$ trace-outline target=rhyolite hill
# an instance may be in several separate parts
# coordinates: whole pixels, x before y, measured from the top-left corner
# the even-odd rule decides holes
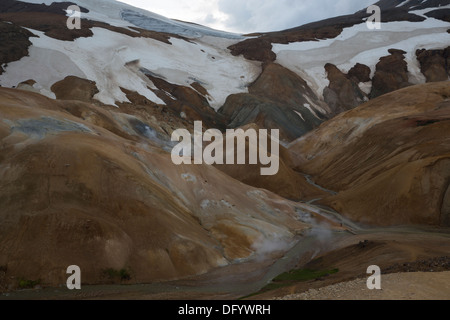
[[[65,284],[65,267],[76,263],[83,269],[83,282],[95,284],[104,282],[104,269],[132,270],[134,281],[143,282],[178,279],[287,249],[315,224],[323,219],[308,201],[329,207],[356,222],[372,225],[412,224],[450,226],[450,88],[449,83],[450,1],[380,1],[383,22],[381,30],[368,30],[365,20],[369,15],[363,10],[351,15],[324,20],[288,30],[261,34],[238,35],[173,20],[111,0],[62,2],[2,0],[0,4],[0,264],[7,269],[8,279],[0,279],[2,287],[15,277],[41,279],[44,284]],[[174,166],[170,160],[171,132],[182,127],[192,131],[195,120],[201,120],[206,128],[253,128],[280,129],[281,141],[280,170],[276,176],[262,177],[258,166]],[[65,9],[75,3],[82,10],[81,30],[67,30]],[[341,226],[328,221],[331,229]]]

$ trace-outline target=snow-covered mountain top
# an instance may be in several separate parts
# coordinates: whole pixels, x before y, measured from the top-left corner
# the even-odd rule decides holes
[[[227,38],[232,39],[243,39],[242,35],[212,29],[207,27],[191,23],[173,20],[152,12],[123,3],[119,1],[111,0],[73,0],[69,2],[75,3],[81,7],[88,9],[89,13],[83,13],[83,17],[89,19],[108,23],[115,26],[124,27],[135,26],[152,31],[170,33],[190,38],[199,38],[203,36],[210,36]],[[65,0],[26,0],[22,1],[37,4],[44,4],[49,5],[55,2],[68,2]]]
[[[95,98],[104,103],[113,105],[117,102],[127,102],[128,100],[120,88],[135,91],[157,104],[165,104],[148,87],[155,88],[139,69],[149,70],[171,83],[187,86],[194,82],[202,84],[209,92],[210,105],[217,109],[221,107],[228,95],[240,92],[247,92],[246,85],[256,79],[260,71],[258,64],[228,54],[224,49],[205,44],[195,43],[172,38],[171,45],[152,39],[142,38],[133,38],[101,28],[93,28],[94,36],[87,38],[80,38],[72,42],[62,41],[51,38],[38,31],[30,30],[39,37],[30,39],[32,43],[29,56],[8,65],[6,72],[0,78],[0,85],[10,87],[29,79],[34,79],[40,92],[54,98],[51,87],[54,83],[72,75],[95,81],[99,91]],[[130,68],[128,64],[135,61],[139,62],[137,67]]]
[[[376,65],[380,57],[387,55],[390,48],[407,51],[406,59],[411,76],[411,83],[423,83],[424,79],[415,54],[417,49],[425,48],[442,49],[450,45],[450,34],[446,32],[450,26],[447,22],[424,16],[426,20],[419,22],[402,21],[382,23],[380,30],[369,30],[364,22],[345,29],[337,38],[312,41],[297,42],[286,44],[273,44],[273,50],[277,56],[277,62],[294,71],[309,81],[310,84],[320,95],[328,84],[327,76],[323,66],[327,63],[332,63],[342,70],[347,72],[357,63],[365,64],[371,68],[371,76],[374,75]],[[434,9],[425,9],[413,12],[422,15]]]
[[[26,53],[1,65],[5,71],[0,76],[0,86],[12,87],[29,80],[35,81],[33,88],[44,95],[56,98],[51,86],[69,76],[74,76],[94,82],[98,91],[93,98],[105,104],[114,105],[129,101],[125,91],[135,92],[156,104],[163,105],[178,100],[167,88],[161,89],[153,82],[164,81],[172,85],[193,88],[206,100],[204,105],[218,111],[231,95],[252,93],[248,90],[265,68],[267,62],[275,62],[298,75],[298,84],[305,80],[307,85],[295,95],[311,97],[298,107],[307,113],[329,115],[321,101],[311,98],[314,94],[321,100],[325,100],[323,93],[330,83],[325,65],[332,64],[345,73],[358,64],[363,64],[370,72],[370,79],[355,85],[363,91],[358,93],[358,103],[367,99],[372,87],[372,81],[380,58],[387,56],[389,49],[405,50],[408,84],[422,83],[426,81],[416,54],[417,49],[445,49],[450,43],[449,25],[445,10],[450,10],[450,1],[422,0],[399,1],[383,0],[376,3],[382,8],[382,30],[371,30],[366,26],[367,12],[361,11],[351,15],[328,19],[288,30],[245,37],[216,30],[190,23],[172,20],[151,12],[112,0],[77,0],[71,1],[84,9],[82,15],[84,26],[80,35],[65,28],[65,14],[60,5],[49,9],[42,5],[38,8],[26,8],[23,3],[44,4],[48,6],[55,2],[70,5],[62,0],[32,0],[18,1],[4,0],[5,14],[2,18],[28,30],[37,37],[29,37],[30,46],[26,46]],[[278,82],[285,78],[284,71],[272,68],[280,72]],[[142,30],[155,31],[146,36]],[[35,21],[27,25],[29,17]],[[274,75],[267,75],[268,83]],[[60,20],[51,25],[53,18]],[[302,114],[301,121],[307,122]],[[98,20],[102,23],[89,23]]]
[[[259,64],[229,54],[226,47],[240,40],[240,36],[230,34],[191,24],[171,20],[156,14],[115,1],[109,0],[90,1],[86,0],[75,0],[75,4],[90,11],[82,14],[82,18],[103,22],[113,26],[128,28],[135,26],[166,33],[172,33],[196,39],[196,42],[172,38],[169,45],[153,39],[139,37],[133,38],[126,35],[101,28],[92,28],[93,37],[79,38],[72,42],[58,40],[48,36],[40,31],[28,29],[38,37],[29,39],[32,43],[29,55],[18,61],[10,63],[5,72],[0,78],[0,85],[10,87],[30,79],[36,80],[35,88],[43,94],[55,98],[51,88],[54,83],[72,75],[95,81],[99,91],[95,98],[103,103],[114,105],[118,102],[129,102],[121,88],[138,92],[155,103],[164,104],[152,91],[155,87],[152,83],[140,70],[148,70],[171,83],[184,86],[189,86],[196,81],[208,90],[208,99],[211,106],[216,109],[220,108],[229,94],[247,92],[246,86],[254,80],[260,72]],[[31,3],[49,5],[54,2],[63,1],[37,0],[26,0]],[[128,63],[137,61],[132,68]]]

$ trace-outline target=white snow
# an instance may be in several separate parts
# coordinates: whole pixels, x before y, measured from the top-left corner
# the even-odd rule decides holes
[[[415,14],[419,16],[421,16],[428,19],[428,18],[425,14],[432,11],[439,9],[450,9],[450,5],[445,5],[447,6],[442,6],[430,8],[418,10],[410,11],[410,13]]]
[[[261,71],[261,64],[230,55],[227,47],[240,40],[218,36],[213,29],[171,20],[156,14],[112,0],[71,0],[90,11],[85,17],[128,28],[134,24],[121,19],[124,10],[131,10],[139,15],[138,19],[148,17],[151,25],[155,20],[157,27],[168,26],[185,27],[202,36],[189,42],[171,37],[172,46],[153,39],[131,37],[100,28],[93,28],[94,37],[80,38],[73,42],[61,41],[47,37],[42,32],[30,30],[40,37],[31,39],[30,55],[8,65],[5,72],[0,76],[0,85],[12,87],[23,81],[34,79],[41,93],[54,98],[50,89],[53,84],[69,75],[73,75],[95,81],[100,92],[94,97],[102,102],[113,105],[117,102],[128,102],[127,98],[119,87],[138,92],[155,103],[164,104],[149,88],[155,89],[154,85],[140,70],[146,69],[174,84],[186,86],[198,81],[209,93],[208,100],[215,110],[221,107],[230,94],[249,92],[246,87],[255,80]],[[358,62],[370,66],[372,78],[380,57],[387,56],[390,48],[407,51],[406,58],[412,84],[425,82],[415,55],[417,49],[441,49],[450,45],[449,23],[428,17],[424,22],[396,22],[382,23],[382,30],[369,30],[364,22],[345,29],[336,39],[292,43],[287,45],[273,44],[273,50],[277,55],[277,62],[300,75],[321,98],[324,89],[329,83],[323,66],[330,61],[345,73]],[[315,110],[323,112],[323,108],[308,100],[310,109],[317,117]],[[65,0],[25,0],[27,2],[48,4]],[[411,11],[421,16],[435,8]],[[370,84],[361,84],[361,89],[367,93],[370,89]],[[449,4],[439,8],[450,8]]]
[[[404,1],[395,7],[400,7],[408,3],[409,2],[411,1],[409,0],[405,0],[407,1]]]
[[[40,38],[31,38],[30,55],[8,65],[6,71],[0,78],[0,85],[12,87],[23,81],[34,78],[43,88],[41,93],[48,92],[53,84],[69,75],[73,75],[95,81],[100,92],[94,97],[103,103],[113,105],[117,102],[129,102],[119,87],[138,92],[155,103],[164,104],[148,87],[154,87],[150,81],[139,71],[139,67],[143,67],[175,84],[188,86],[195,81],[200,82],[209,92],[211,106],[216,109],[220,108],[230,94],[248,92],[247,85],[256,79],[261,70],[260,64],[248,61],[241,57],[234,57],[225,49],[219,48],[218,39],[212,47],[205,43],[199,44],[174,38],[170,39],[171,45],[149,38],[134,38],[102,28],[92,28],[94,35],[89,38],[80,38],[73,41],[61,41],[45,36],[42,32],[30,30]],[[127,67],[127,62],[139,60],[139,66],[135,68]]]
[[[277,62],[295,72],[306,80],[319,95],[323,95],[323,90],[329,83],[324,67],[326,63],[333,63],[342,71],[346,72],[357,63],[367,64],[371,69],[371,78],[375,71],[375,67],[381,57],[389,55],[388,49],[394,48],[403,50],[407,52],[406,59],[411,76],[410,80],[414,83],[424,82],[415,54],[416,49],[422,48],[431,49],[438,49],[447,47],[450,43],[450,36],[447,32],[450,24],[436,19],[429,18],[424,22],[396,22],[382,23],[382,30],[369,30],[364,23],[344,29],[340,36],[334,39],[293,43],[285,45],[281,44],[273,44],[273,50],[277,55]]]
[[[302,114],[299,112],[293,109],[293,110],[305,123],[305,120]]]
[[[314,111],[310,104],[306,103],[303,106],[309,110],[316,118],[320,119],[317,114],[315,110]],[[323,110],[319,108],[318,109],[323,112]]]
[[[56,82],[63,79],[68,75],[72,75],[83,78],[87,77],[67,55],[58,51],[49,48],[38,46],[31,46],[29,49],[29,56],[22,58],[21,60],[9,63],[5,73],[0,77],[0,85],[7,87],[12,87],[16,86],[21,82],[32,79],[38,82],[33,86],[39,89],[40,93],[51,98],[56,98],[54,94],[51,92],[50,87]],[[30,38],[32,42],[38,38]]]
[[[359,83],[359,87],[361,91],[368,95],[369,95],[372,89],[372,83],[370,80],[369,82]]]
[[[155,89],[154,85],[139,69],[144,68],[174,84],[188,86],[194,82],[199,82],[210,93],[207,97],[212,107],[218,111],[230,94],[248,92],[247,86],[261,73],[261,64],[231,55],[227,47],[241,40],[240,36],[218,31],[205,27],[177,21],[113,0],[71,0],[76,4],[89,10],[89,13],[82,13],[82,17],[129,29],[133,24],[122,19],[123,12],[131,11],[136,13],[140,20],[154,22],[158,27],[167,28],[166,32],[176,32],[176,30],[187,30],[195,35],[195,39],[190,42],[174,38],[170,39],[172,46],[152,39],[131,37],[100,28],[91,28],[95,36],[88,38],[80,38],[72,42],[58,40],[45,36],[43,32],[29,30],[40,38],[31,38],[30,55],[8,65],[6,72],[0,78],[0,85],[12,87],[23,81],[30,79],[37,81],[42,93],[54,98],[50,88],[56,82],[72,75],[95,81],[100,92],[94,97],[103,103],[113,105],[117,102],[129,102],[119,87],[138,92],[155,103],[164,104],[149,88]],[[25,2],[49,5],[53,2],[63,2],[63,0],[25,0]],[[138,61],[130,66],[128,62]]]

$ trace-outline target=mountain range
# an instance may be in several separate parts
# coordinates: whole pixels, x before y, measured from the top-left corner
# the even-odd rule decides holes
[[[249,262],[270,259],[287,252],[318,230],[339,234],[355,232],[354,224],[379,228],[401,226],[450,227],[450,0],[382,0],[374,4],[381,8],[381,30],[370,30],[365,22],[371,14],[365,10],[281,31],[240,35],[216,30],[188,22],[174,20],[115,1],[1,0],[0,7],[0,267],[0,291],[17,287],[17,279],[40,279],[44,285],[56,286],[65,283],[67,266],[77,264],[83,271],[83,283],[102,284],[110,282],[106,270],[129,270],[136,284],[182,279]],[[179,128],[193,132],[195,121],[202,121],[206,129],[278,129],[280,133],[280,169],[275,176],[260,176],[259,165],[174,165],[171,160],[172,133]],[[81,29],[67,28],[67,7],[77,4],[81,11]]]

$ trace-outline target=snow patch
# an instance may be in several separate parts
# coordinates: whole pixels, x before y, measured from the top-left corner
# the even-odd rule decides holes
[[[305,120],[302,114],[299,112],[293,109],[293,110],[305,123]]]
[[[372,83],[370,80],[369,82],[359,83],[359,87],[361,91],[368,95],[369,95],[372,89]]]
[[[428,17],[427,18],[426,13],[437,10],[437,9],[441,10],[442,9],[450,9],[450,5],[445,5],[447,6],[441,6],[437,7],[427,8],[426,9],[410,11],[411,14],[414,14],[423,17],[427,19],[432,19]]]
[[[412,0],[407,0],[405,1],[404,1],[396,6],[397,7],[401,7],[405,5],[406,4]]]
[[[193,79],[198,79],[209,92],[211,106],[218,111],[230,94],[248,92],[247,86],[257,78],[261,70],[260,63],[250,62],[241,57],[233,57],[228,51],[215,47],[209,47],[205,44],[198,44],[179,39],[170,39],[172,45],[148,38],[134,38],[102,28],[92,28],[93,36],[89,38],[79,38],[72,42],[59,40],[48,37],[41,31],[31,30],[39,38],[29,38],[32,43],[29,56],[8,65],[6,72],[0,78],[0,84],[9,88],[29,79],[34,79],[42,88],[41,93],[50,95],[52,85],[70,75],[95,81],[100,92],[93,97],[105,104],[114,105],[118,102],[130,102],[119,87],[137,92],[156,104],[166,104],[149,89],[155,86],[151,82],[139,69],[144,68],[160,75],[171,83],[189,87]],[[128,63],[138,61],[138,66],[131,67]],[[215,60],[208,57],[214,56]]]
[[[342,70],[348,70],[357,63],[365,64],[371,68],[371,78],[375,72],[375,67],[381,57],[388,55],[388,49],[395,48],[408,52],[406,59],[414,83],[424,82],[415,55],[415,51],[420,48],[436,49],[445,48],[450,42],[450,34],[447,33],[448,23],[440,20],[428,18],[425,22],[396,22],[382,23],[382,30],[369,30],[365,23],[360,24],[347,28],[336,38],[317,41],[311,41],[286,44],[273,44],[273,50],[277,55],[277,62],[287,68],[293,71],[306,80],[311,83],[311,88],[323,98],[323,90],[329,84],[324,67],[326,63],[332,63]]]
[[[315,110],[314,111],[310,104],[306,103],[303,106],[309,110],[317,119],[320,119],[316,113]]]

